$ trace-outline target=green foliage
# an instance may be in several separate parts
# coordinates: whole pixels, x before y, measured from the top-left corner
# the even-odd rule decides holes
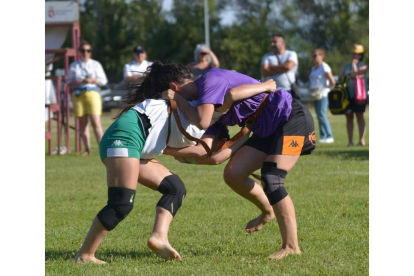
[[[209,0],[210,30],[211,47],[218,57],[222,68],[235,70],[260,79],[260,63],[264,54],[270,51],[271,34],[280,33],[285,36],[288,49],[295,50],[299,56],[299,78],[306,82],[313,62],[311,55],[313,48],[320,47],[326,51],[326,60],[333,70],[335,76],[344,63],[350,61],[350,53],[354,43],[363,44],[366,50],[365,61],[369,66],[369,9],[368,0],[337,0],[331,1],[309,0],[285,0],[275,1],[241,0],[221,1]],[[204,43],[204,9],[202,0],[174,0],[171,12],[161,12],[162,0],[115,1],[111,0],[86,0],[81,6],[81,38],[90,42],[94,48],[94,58],[101,62],[111,82],[121,81],[123,65],[132,59],[131,48],[140,43],[147,48],[149,61],[159,60],[165,63],[172,62],[187,64],[193,61],[193,54],[196,44]],[[236,20],[229,26],[220,25],[220,14],[227,9],[234,10]]]
[[[93,218],[106,202],[106,187],[105,168],[99,158],[98,149],[91,130],[92,153],[91,157],[82,157],[75,154],[45,157],[45,265],[46,275],[281,275],[367,275],[369,267],[369,159],[368,147],[346,147],[347,141],[344,116],[329,116],[335,137],[335,143],[319,145],[312,155],[301,157],[287,177],[286,186],[294,202],[297,217],[299,241],[303,255],[292,256],[280,261],[267,260],[267,256],[279,249],[281,241],[276,221],[272,221],[259,232],[251,235],[245,233],[244,228],[247,222],[259,214],[256,207],[235,193],[224,183],[222,173],[225,165],[213,166],[202,166],[182,164],[167,156],[159,157],[160,162],[182,178],[187,188],[187,195],[171,226],[169,240],[183,258],[183,262],[165,262],[145,246],[154,224],[155,206],[162,194],[139,185],[133,211],[115,230],[111,231],[98,249],[96,256],[110,262],[105,266],[73,264],[72,260],[79,249]],[[117,111],[113,110],[112,114],[104,113],[102,117],[103,128],[107,129]],[[238,129],[232,128],[232,134]],[[369,115],[366,111],[367,124]]]
[[[153,37],[158,31],[159,27],[164,20],[161,14],[161,0],[114,1],[112,0],[86,0],[81,7],[81,40],[85,40],[91,43],[94,50],[93,57],[101,62],[107,74],[110,81],[121,80],[123,67],[124,65],[132,60],[132,51],[133,47],[139,44],[147,46],[147,41]],[[147,47],[148,55],[151,55],[152,47]]]
[[[311,56],[312,50],[317,47],[323,48],[327,52],[326,61],[331,65],[334,74],[338,74],[341,67],[345,62],[350,61],[350,53],[354,43],[363,44],[367,52],[365,61],[369,64],[368,25],[368,0],[341,0],[331,1],[303,0],[264,1],[240,0],[232,0],[228,5],[232,6],[237,12],[237,21],[224,32],[223,37],[230,36],[225,45],[237,44],[237,47],[222,47],[224,56],[235,55],[236,66],[240,67],[239,59],[245,59],[243,50],[239,53],[230,52],[238,48],[244,49],[248,48],[251,54],[245,58],[250,59],[252,64],[240,63],[244,73],[249,72],[251,76],[259,77],[260,59],[264,53],[269,52],[271,35],[277,33],[284,35],[288,49],[296,51],[299,56],[299,78],[306,81],[313,63]],[[233,29],[236,37],[231,36]],[[253,44],[255,49],[251,49]],[[260,57],[255,56],[259,53]]]

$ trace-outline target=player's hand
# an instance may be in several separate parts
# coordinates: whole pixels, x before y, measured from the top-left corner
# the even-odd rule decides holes
[[[266,85],[266,91],[268,92],[272,92],[270,93],[276,92],[277,86],[276,82],[272,79],[270,79],[263,83]]]
[[[173,90],[169,89],[163,92],[162,93],[161,95],[163,99],[168,100],[174,100],[175,98],[175,92]]]

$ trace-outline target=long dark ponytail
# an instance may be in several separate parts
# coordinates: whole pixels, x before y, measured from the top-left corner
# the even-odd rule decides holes
[[[163,64],[157,61],[148,67],[143,77],[140,78],[129,84],[126,88],[129,92],[126,101],[125,100],[126,105],[115,118],[119,117],[124,113],[137,104],[147,99],[158,99],[163,91],[168,89],[171,82],[183,83],[187,79],[191,79],[191,72],[187,67],[181,64]]]

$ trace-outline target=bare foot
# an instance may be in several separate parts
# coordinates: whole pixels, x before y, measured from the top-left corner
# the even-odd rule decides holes
[[[273,212],[269,214],[263,214],[263,213],[256,218],[248,222],[248,223],[246,226],[245,231],[249,233],[252,233],[256,231],[260,231],[263,226],[270,221],[276,218]]]
[[[270,259],[281,259],[291,254],[298,255],[302,254],[301,253],[300,249],[283,248],[274,253],[269,256]]]
[[[147,244],[149,248],[161,257],[166,260],[174,259],[178,260],[182,260],[180,255],[178,253],[168,242],[161,239],[155,237],[151,237],[148,241]]]
[[[77,255],[74,261],[79,264],[83,264],[92,263],[101,264],[105,264],[107,263],[94,257],[96,256],[90,255]]]
[[[82,153],[81,156],[90,156],[91,152],[90,151],[86,151]]]

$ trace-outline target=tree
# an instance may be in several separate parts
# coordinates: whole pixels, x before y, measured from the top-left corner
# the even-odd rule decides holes
[[[127,1],[105,0],[86,0],[81,7],[80,21],[81,25],[81,40],[85,40],[92,44],[93,49],[93,57],[101,62],[111,82],[119,82],[122,78],[123,65],[131,61],[133,47],[139,44],[146,46],[149,56],[151,56],[152,48],[147,46],[147,42],[158,32],[165,20],[161,14],[161,0],[145,0]]]
[[[327,60],[333,69],[334,74],[338,74],[341,65],[350,59],[350,52],[354,43],[363,44],[367,52],[369,51],[368,38],[368,17],[369,13],[368,0],[336,0],[332,1],[302,0],[261,1],[251,0],[234,0],[221,3],[222,8],[229,7],[236,11],[237,21],[231,26],[222,29],[220,36],[222,41],[221,48],[221,55],[227,58],[223,63],[228,66],[255,77],[259,77],[260,60],[264,53],[269,51],[271,34],[279,33],[284,34],[288,49],[297,51],[299,58],[299,77],[303,80],[307,80],[313,61],[310,54],[315,47],[322,47],[327,53]],[[366,53],[366,61],[369,62],[369,55]]]
[[[159,31],[150,41],[151,45],[156,46],[154,49],[156,57],[163,62],[174,62],[187,64],[193,61],[193,56],[194,50],[197,44],[204,43],[205,38],[204,31],[204,8],[202,0],[192,1],[194,0],[175,0],[172,10],[164,16],[168,19],[161,27]],[[210,24],[212,32],[219,27],[219,20],[214,0],[209,0]],[[211,47],[215,52],[218,47],[218,42],[212,34]]]
[[[221,67],[241,72],[260,79],[260,63],[263,55],[270,51],[271,34],[279,33],[284,34],[288,49],[297,51],[299,58],[299,77],[306,82],[313,62],[310,53],[316,47],[322,47],[327,53],[326,60],[331,66],[334,74],[338,74],[341,66],[350,59],[350,52],[354,43],[363,44],[367,52],[365,61],[369,62],[369,43],[368,30],[369,9],[368,0],[239,0],[221,1],[209,0],[211,47],[220,60]],[[122,66],[131,60],[132,48],[138,44],[144,45],[148,53],[148,59],[153,61],[174,62],[186,64],[193,61],[193,54],[196,44],[204,43],[204,9],[202,0],[174,0],[173,9],[167,13],[162,13],[162,0],[86,0],[81,6],[81,38],[90,42],[94,49],[93,57],[102,63],[111,82],[122,80]],[[236,21],[230,26],[220,26],[220,13],[225,9],[234,9]]]

